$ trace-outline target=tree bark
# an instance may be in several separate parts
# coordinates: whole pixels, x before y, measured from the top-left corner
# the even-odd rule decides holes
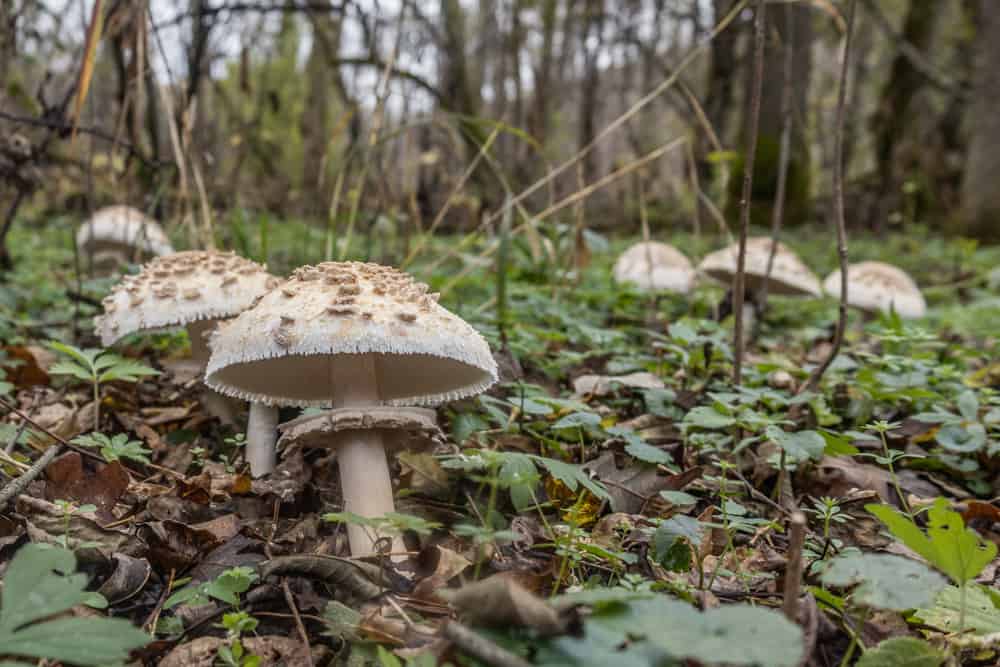
[[[972,101],[968,109],[968,124],[970,131],[965,171],[962,184],[962,204],[960,231],[965,234],[991,240],[1000,239],[1000,226],[997,222],[1000,211],[1000,190],[995,183],[1000,170],[1000,116],[995,108],[1000,95],[1000,5],[993,0],[979,0],[974,53]]]
[[[914,66],[910,59],[900,49],[894,57],[886,83],[881,92],[878,108],[872,120],[878,180],[879,205],[875,207],[874,228],[882,229],[891,212],[898,210],[902,204],[902,187],[910,172],[916,167],[917,154],[906,149],[907,138],[919,135],[913,130],[920,124],[915,122],[918,110],[914,100],[926,83],[926,79]],[[904,22],[902,40],[921,53],[928,53],[933,37],[938,3],[921,0],[911,0]]]
[[[600,83],[600,74],[598,64],[598,58],[603,46],[604,0],[586,0],[580,35],[584,66],[583,79],[581,85],[577,146],[581,150],[591,144],[597,132],[598,98]],[[597,160],[598,155],[596,151],[590,151],[584,157],[582,163],[583,176],[586,184],[596,180],[598,171]]]

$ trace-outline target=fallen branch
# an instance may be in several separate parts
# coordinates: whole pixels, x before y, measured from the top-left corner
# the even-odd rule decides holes
[[[446,623],[442,630],[442,635],[464,652],[493,667],[530,667],[530,663],[475,632],[458,622],[453,620]]]
[[[786,617],[794,623],[798,621],[799,603],[803,572],[803,551],[806,528],[806,516],[801,512],[795,512],[791,517],[789,523],[789,544],[786,556],[787,560],[784,576],[783,601],[782,609]]]

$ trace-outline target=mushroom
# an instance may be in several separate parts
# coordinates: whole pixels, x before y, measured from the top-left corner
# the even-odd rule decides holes
[[[673,246],[664,243],[648,241],[634,244],[620,255],[614,266],[613,273],[615,280],[620,283],[632,283],[645,290],[662,290],[685,294],[691,291],[695,276],[694,268],[688,258]]]
[[[149,333],[185,326],[190,339],[192,359],[201,372],[208,360],[209,352],[205,338],[222,321],[238,314],[247,308],[259,297],[279,284],[279,279],[267,273],[266,267],[234,254],[211,251],[186,251],[157,258],[143,266],[139,274],[125,277],[104,300],[104,314],[95,318],[94,323],[103,345],[109,346],[131,333]],[[276,438],[277,409],[266,405],[251,404],[247,434],[246,456],[255,477],[269,473],[275,465],[274,443]],[[225,419],[231,411],[223,397],[208,390],[202,398],[209,411]]]
[[[848,265],[848,304],[870,313],[881,311],[886,312],[894,310],[903,318],[920,318],[926,314],[926,302],[917,284],[906,272],[892,265],[876,261],[866,261]],[[823,289],[834,298],[839,298],[841,289],[841,273],[839,269],[829,275],[823,282]]]
[[[160,226],[156,221],[134,208],[122,205],[101,208],[77,229],[76,244],[81,253],[91,257],[92,265],[100,270],[109,270],[136,258],[167,255],[173,252],[172,245]]]
[[[767,268],[773,241],[768,237],[752,237],[747,239],[744,273],[747,290],[751,292],[758,292],[768,279],[768,289],[771,293],[791,296],[822,296],[822,291],[819,280],[794,252],[778,241],[777,248],[769,278]],[[737,270],[738,244],[734,243],[727,247],[707,255],[698,266],[698,271],[728,285],[732,282]]]
[[[374,263],[327,262],[297,269],[280,290],[269,292],[254,306],[217,331],[210,339],[212,354],[206,370],[206,383],[218,392],[251,401],[290,406],[348,408],[375,416],[379,406],[432,405],[478,394],[497,381],[497,365],[485,340],[467,323],[439,305],[436,296],[406,273]],[[383,516],[394,508],[392,487],[382,431],[376,427],[331,432],[328,446],[336,447],[345,510],[370,518]],[[376,538],[359,526],[348,526],[351,551],[355,556],[374,553]]]

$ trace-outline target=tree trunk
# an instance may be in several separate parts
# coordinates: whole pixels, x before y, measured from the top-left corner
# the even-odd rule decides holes
[[[578,126],[578,150],[582,150],[591,143],[596,135],[600,78],[598,58],[603,46],[604,0],[586,0],[580,35],[584,66],[583,78],[581,86]],[[598,151],[591,151],[583,158],[582,165],[584,181],[588,183],[595,181],[598,173],[597,159]]]
[[[926,79],[914,66],[911,60],[900,49],[894,57],[888,78],[882,90],[878,107],[872,120],[878,180],[879,205],[875,207],[874,227],[881,230],[892,212],[901,209],[903,185],[911,171],[918,166],[913,162],[918,157],[904,145],[908,137],[918,136],[920,132],[914,132],[919,108],[914,102],[917,95],[925,85]],[[904,22],[901,38],[920,53],[929,53],[932,41],[938,3],[921,0],[911,0]]]
[[[737,42],[739,35],[734,26],[717,35],[711,44],[711,59],[708,71],[706,102],[704,106],[706,115],[716,134],[724,145],[730,145],[733,138],[729,136],[729,122],[734,101],[734,84],[736,80],[737,58]],[[713,0],[714,22],[717,23],[731,11],[737,0]],[[702,144],[702,158],[708,149],[707,141]]]
[[[815,13],[805,4],[781,4],[770,6],[767,15],[767,47],[765,53],[765,75],[762,93],[758,145],[753,178],[753,220],[755,224],[769,224],[777,188],[781,135],[784,121],[782,105],[784,57],[787,48],[792,48],[791,88],[791,129],[785,200],[785,220],[792,224],[803,221],[808,215],[810,180],[809,142],[805,131],[812,63],[813,21]]]
[[[965,171],[962,184],[962,204],[960,230],[965,234],[991,240],[1000,239],[1000,190],[997,186],[997,176],[1000,172],[1000,116],[995,108],[1000,95],[1000,5],[994,0],[979,0],[974,53],[972,101],[967,111],[970,131]]]

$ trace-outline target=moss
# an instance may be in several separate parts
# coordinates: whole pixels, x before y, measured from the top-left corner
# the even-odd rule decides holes
[[[777,188],[780,150],[780,137],[763,133],[759,138],[755,160],[751,207],[751,225],[769,227],[771,223],[772,210]],[[808,220],[810,212],[810,179],[808,155],[804,149],[796,150],[794,146],[789,160],[783,225],[792,226],[800,224]],[[738,220],[744,162],[742,154],[733,161],[729,189],[729,195],[726,213],[727,220],[734,222]]]

